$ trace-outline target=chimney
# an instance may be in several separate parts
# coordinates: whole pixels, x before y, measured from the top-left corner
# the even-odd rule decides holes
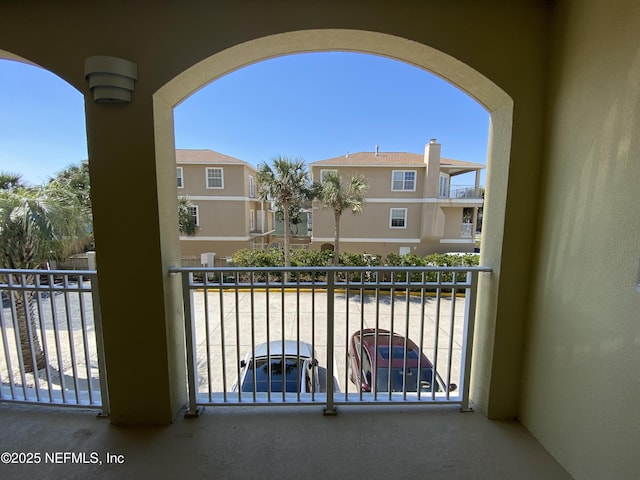
[[[379,156],[379,147],[377,144],[375,147],[375,155],[376,157]]]
[[[426,185],[425,192],[427,197],[437,197],[438,195],[440,168],[440,162],[441,146],[436,139],[431,139],[429,143],[425,145],[424,162],[427,166],[426,171]]]

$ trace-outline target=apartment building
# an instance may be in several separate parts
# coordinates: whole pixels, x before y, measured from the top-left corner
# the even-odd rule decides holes
[[[365,252],[384,256],[390,253],[425,255],[431,253],[458,251],[472,252],[475,246],[475,236],[479,208],[483,206],[483,191],[480,187],[480,171],[486,167],[482,164],[441,158],[441,145],[433,138],[425,147],[424,155],[404,152],[380,152],[377,147],[373,152],[361,152],[311,163],[310,167],[314,180],[321,181],[327,172],[336,172],[346,184],[354,174],[359,173],[366,177],[368,189],[364,211],[358,215],[347,212],[343,213],[340,228],[340,241],[342,251]],[[313,209],[313,227],[312,246],[319,248],[333,248],[335,223],[332,211],[322,207],[321,202],[315,201]],[[465,174],[471,174],[473,185],[452,187],[452,178]]]
[[[176,150],[176,171],[178,195],[188,198],[192,205],[191,209],[198,229],[195,235],[180,235],[180,250],[183,263],[192,264],[210,264],[213,259],[230,257],[238,249],[252,247],[254,243],[265,244],[273,228],[273,213],[269,208],[268,202],[259,201],[256,180],[256,169],[247,162],[210,150],[182,150]]]

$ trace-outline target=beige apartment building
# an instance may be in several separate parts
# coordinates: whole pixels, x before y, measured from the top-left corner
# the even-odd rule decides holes
[[[385,256],[390,253],[426,255],[431,253],[456,252],[473,252],[479,207],[483,205],[483,191],[480,187],[480,171],[486,167],[482,164],[441,158],[441,146],[434,138],[425,147],[424,155],[404,152],[379,152],[377,146],[374,152],[361,152],[311,163],[310,167],[314,180],[320,181],[327,172],[337,172],[346,184],[356,172],[366,176],[368,187],[364,211],[356,216],[349,211],[343,213],[340,225],[341,251],[363,252]],[[312,246],[332,250],[335,238],[335,225],[333,211],[322,207],[321,201],[315,201],[313,208],[313,227]],[[473,185],[452,186],[451,180],[457,175],[474,174]]]
[[[192,204],[192,213],[198,227],[196,235],[180,235],[180,249],[183,263],[193,265],[210,265],[217,259],[230,257],[237,249],[250,248],[255,244],[263,244],[271,233],[273,224],[273,213],[269,208],[268,202],[259,201],[256,182],[256,169],[246,162],[211,150],[176,150],[177,194],[188,198]]]

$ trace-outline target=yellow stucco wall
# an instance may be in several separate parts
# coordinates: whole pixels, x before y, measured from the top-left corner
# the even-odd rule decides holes
[[[640,31],[640,3],[630,0],[613,1],[577,1],[563,2],[559,15],[549,101],[548,144],[544,167],[543,209],[540,221],[532,315],[526,338],[526,359],[520,417],[522,422],[577,479],[640,479],[640,332],[640,294],[637,290],[640,256]]]

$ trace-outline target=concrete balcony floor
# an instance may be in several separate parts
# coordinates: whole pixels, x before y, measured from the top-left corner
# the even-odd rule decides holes
[[[153,427],[112,425],[108,419],[97,418],[95,412],[0,404],[0,452],[39,452],[43,458],[39,465],[0,465],[0,479],[133,479],[156,478],[184,480],[194,478],[231,479],[313,479],[317,478],[352,479],[432,479],[517,480],[521,479],[570,480],[570,476],[518,422],[490,421],[479,413],[463,413],[452,407],[341,407],[336,417],[324,417],[319,407],[209,408],[197,419],[185,419],[181,414],[172,425]],[[45,463],[46,452],[85,453],[88,462],[93,451],[102,464]],[[123,464],[106,464],[107,452],[118,455]]]

